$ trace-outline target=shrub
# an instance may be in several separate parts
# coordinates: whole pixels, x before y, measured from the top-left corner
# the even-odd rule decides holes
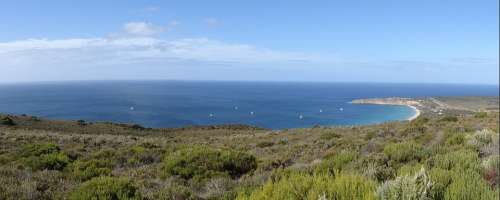
[[[399,162],[406,162],[414,160],[419,160],[425,156],[425,152],[423,150],[422,146],[413,142],[404,142],[402,143],[398,143],[386,145],[384,149],[384,154],[388,156],[389,158],[390,159]]]
[[[419,172],[423,167],[423,165],[421,164],[411,164],[409,165],[405,165],[399,168],[398,171],[398,176],[406,176],[415,174]]]
[[[9,117],[4,117],[0,119],[0,125],[2,125],[13,126],[17,124]]]
[[[56,153],[44,154],[40,156],[32,156],[25,159],[25,162],[27,166],[35,170],[61,170],[65,168],[70,162],[70,161],[66,154],[59,152],[60,153]]]
[[[480,175],[473,171],[468,170],[464,171],[459,171],[454,177],[453,181],[447,189],[444,196],[444,200],[452,200],[461,199],[466,200],[470,199],[471,200],[475,199],[488,200],[495,200],[499,198],[498,192],[491,189],[488,184],[481,179]]]
[[[61,152],[58,146],[52,143],[44,143],[40,144],[32,144],[26,145],[21,149],[20,154],[23,158],[23,162],[29,167],[34,170],[61,170],[69,164],[70,160],[66,154]]]
[[[154,149],[147,148],[143,146],[132,146],[126,156],[128,157],[127,163],[129,164],[136,165],[146,164],[150,164],[156,161],[160,161],[161,159],[161,153],[157,152],[156,153]]]
[[[73,175],[78,179],[82,181],[85,181],[95,177],[102,176],[107,176],[111,174],[112,164],[107,160],[102,160],[93,159],[89,160],[78,160],[73,163],[71,167],[72,169]]]
[[[433,183],[433,186],[431,191],[431,195],[433,199],[438,199],[436,200],[444,199],[444,195],[448,186],[451,184],[453,176],[454,173],[451,171],[439,168],[434,168],[430,170],[429,174]]]
[[[447,138],[445,144],[448,145],[463,145],[465,142],[465,134],[461,133],[455,133],[457,134],[453,134]]]
[[[192,147],[185,147],[167,155],[164,160],[164,170],[167,175],[178,175],[186,179],[190,179],[194,177],[199,178],[206,178],[218,175],[229,175],[232,177],[238,177],[257,168],[256,158],[245,153],[228,150],[219,150],[201,146],[194,146]]]
[[[138,124],[134,124],[129,127],[136,130],[145,130],[146,128]]]
[[[340,170],[344,169],[346,165],[357,158],[357,153],[350,151],[341,151],[341,152],[330,155],[325,158],[320,164],[317,169],[318,170],[322,172],[332,172],[336,170]]]
[[[79,126],[83,126],[87,125],[86,121],[84,120],[78,120],[76,121]]]
[[[322,133],[320,136],[320,139],[325,140],[330,140],[341,137],[340,135],[334,132],[324,132],[326,133]]]
[[[69,199],[76,200],[99,199],[125,200],[134,199],[140,199],[140,196],[136,187],[132,182],[127,179],[122,178],[104,177],[98,177],[85,182],[78,187],[73,191],[69,194]]]
[[[484,129],[484,130],[474,132],[474,133],[467,136],[466,139],[466,143],[481,153],[481,156],[486,156],[496,154],[498,154],[499,144],[499,134],[489,130],[488,129]]]
[[[469,169],[477,171],[479,171],[480,167],[479,166],[479,159],[477,153],[473,151],[469,150],[458,150],[460,151],[455,151],[444,154],[439,154],[435,156],[432,160],[434,166],[442,169],[451,170],[464,170]]]
[[[168,187],[167,187],[160,190],[154,194],[153,195],[152,199],[161,200],[175,200],[194,199],[193,195],[190,190],[186,187],[181,185],[173,185]]]
[[[256,146],[260,148],[270,147],[274,145],[274,142],[267,141],[263,141],[263,142],[258,143]]]
[[[402,132],[406,135],[408,135],[410,133],[426,133],[424,132],[428,129],[422,124],[416,124],[412,123],[408,125]]]
[[[44,154],[57,153],[61,150],[60,149],[56,144],[52,143],[42,143],[40,144],[32,144],[26,145],[22,148],[21,152],[21,156],[25,157],[34,156],[40,156]]]
[[[394,180],[386,182],[378,188],[377,193],[379,198],[385,200],[397,200],[401,199],[416,200],[430,199],[431,195],[432,183],[425,170],[422,167],[420,171],[413,176],[402,176],[398,177]]]
[[[326,173],[316,174],[312,175],[304,172],[292,172],[282,176],[276,181],[269,180],[262,187],[255,190],[249,195],[241,192],[236,199],[243,200],[255,200],[278,199],[296,200],[309,199],[333,199],[340,200],[363,199],[375,199],[374,193],[375,189],[375,183],[358,175],[341,173],[334,177],[333,175]]]
[[[492,155],[486,159],[482,162],[482,166],[484,170],[483,178],[489,183],[489,185],[494,187],[500,185],[500,156],[498,155]]]
[[[485,118],[489,115],[488,114],[487,112],[478,112],[474,114],[474,117],[477,118]]]
[[[458,120],[459,119],[455,116],[446,116],[438,120],[441,122],[457,122]]]

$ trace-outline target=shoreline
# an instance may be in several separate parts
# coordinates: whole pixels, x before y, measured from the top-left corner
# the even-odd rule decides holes
[[[384,105],[394,105],[405,106],[409,107],[415,111],[413,115],[406,119],[407,121],[411,121],[419,117],[422,113],[422,111],[417,107],[421,105],[420,104],[419,102],[413,99],[409,98],[389,97],[391,98],[381,98],[361,99],[357,99],[350,102],[350,103],[357,104],[363,104]]]
[[[415,111],[415,114],[407,119],[407,121],[411,121],[416,119],[417,118],[421,115],[421,111],[416,107],[412,105],[406,105],[411,108]]]

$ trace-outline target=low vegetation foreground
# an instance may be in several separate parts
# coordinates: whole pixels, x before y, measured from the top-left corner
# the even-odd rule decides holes
[[[241,125],[191,127],[172,129],[150,129],[135,125],[48,120],[30,116],[0,116],[0,199],[228,199],[251,200],[278,199],[302,200],[351,199],[498,199],[500,179],[499,136],[499,111],[436,115],[423,115],[410,122],[391,122],[377,125],[344,127],[320,127],[274,131]]]

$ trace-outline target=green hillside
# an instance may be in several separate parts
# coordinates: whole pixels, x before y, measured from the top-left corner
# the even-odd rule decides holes
[[[83,121],[57,121],[28,116],[0,116],[0,199],[316,199],[498,199],[500,178],[499,169],[499,112],[437,116],[424,114],[412,122],[391,122],[377,125],[340,127],[318,127],[275,131],[240,125],[193,127],[170,129],[148,129],[140,126],[108,123],[90,123]]]

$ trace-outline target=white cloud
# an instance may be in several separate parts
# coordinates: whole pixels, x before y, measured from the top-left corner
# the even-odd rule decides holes
[[[225,62],[250,63],[292,63],[319,60],[318,56],[311,55],[303,53],[275,51],[243,44],[230,44],[218,41],[201,38],[196,38],[172,40],[166,40],[149,37],[124,37],[120,38],[81,38],[57,40],[39,39],[32,39],[0,43],[0,65],[37,65],[46,64],[71,65],[80,63],[89,65],[124,64],[137,63],[157,60],[172,62],[192,61],[201,62]]]
[[[167,30],[163,27],[154,25],[152,23],[142,22],[131,22],[124,24],[123,29],[126,33],[133,35],[149,36],[157,34],[165,31]]]

